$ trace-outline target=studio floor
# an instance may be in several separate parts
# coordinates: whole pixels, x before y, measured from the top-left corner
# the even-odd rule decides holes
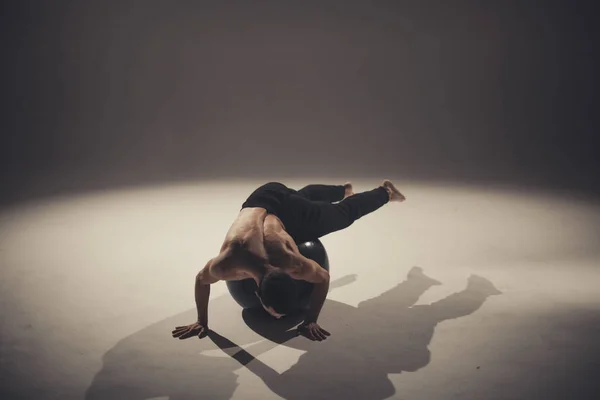
[[[600,248],[600,204],[563,193],[529,191],[523,188],[472,186],[394,181],[408,199],[405,203],[387,205],[345,230],[322,238],[330,258],[332,286],[319,323],[332,334],[324,343],[290,335],[293,320],[274,323],[248,318],[229,295],[223,282],[213,285],[208,319],[212,337],[180,341],[171,337],[172,328],[195,321],[193,289],[195,273],[216,253],[245,196],[264,181],[223,182],[195,181],[167,185],[98,191],[37,199],[8,206],[0,211],[0,366],[2,399],[174,399],[362,399],[369,400],[392,399],[502,399],[596,399],[599,386],[596,375],[600,365]],[[329,178],[283,181],[295,189],[309,183],[342,183]],[[380,184],[375,180],[353,180],[356,191],[369,190]]]

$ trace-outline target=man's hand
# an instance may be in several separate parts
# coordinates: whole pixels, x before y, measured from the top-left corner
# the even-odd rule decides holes
[[[320,341],[324,340],[332,334],[322,328],[315,322],[312,322],[307,324],[303,324],[298,327],[298,333],[314,341]]]
[[[204,338],[208,333],[208,326],[204,325],[197,322],[187,326],[180,326],[176,327],[172,334],[174,338],[179,338],[180,340],[188,338],[194,336],[198,336],[198,338]]]

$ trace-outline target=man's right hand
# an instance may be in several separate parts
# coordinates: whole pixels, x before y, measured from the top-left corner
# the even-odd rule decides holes
[[[208,333],[208,328],[204,323],[204,325],[197,322],[190,325],[184,326],[180,326],[176,327],[172,334],[174,338],[179,338],[180,340],[189,338],[193,336],[198,336],[198,338],[204,338]]]

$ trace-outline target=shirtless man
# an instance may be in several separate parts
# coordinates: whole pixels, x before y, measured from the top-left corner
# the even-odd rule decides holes
[[[238,216],[227,233],[219,254],[208,262],[196,276],[195,285],[195,298],[198,315],[197,322],[190,325],[177,327],[172,333],[174,338],[185,339],[193,336],[204,337],[208,332],[208,305],[210,293],[210,285],[219,281],[254,279],[258,286],[257,294],[265,310],[277,319],[290,312],[295,296],[295,279],[311,282],[314,286],[304,321],[298,330],[312,340],[323,340],[330,334],[318,325],[317,320],[329,290],[329,273],[314,261],[301,255],[296,244],[316,239],[347,227],[360,218],[378,209],[389,202],[400,202],[406,199],[389,180],[385,180],[380,186],[372,190],[355,194],[350,183],[343,185],[310,185],[298,191],[276,182],[267,183],[254,191],[244,203]]]

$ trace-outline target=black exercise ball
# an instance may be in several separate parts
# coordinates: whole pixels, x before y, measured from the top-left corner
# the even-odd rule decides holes
[[[258,287],[254,279],[249,278],[243,280],[226,282],[227,288],[234,299],[243,309],[263,308],[256,294]],[[319,239],[298,244],[299,252],[304,256],[318,263],[325,270],[329,271],[329,262],[327,253],[321,241]],[[297,303],[297,309],[307,309],[313,288],[313,284],[305,281],[296,280],[298,296]]]

